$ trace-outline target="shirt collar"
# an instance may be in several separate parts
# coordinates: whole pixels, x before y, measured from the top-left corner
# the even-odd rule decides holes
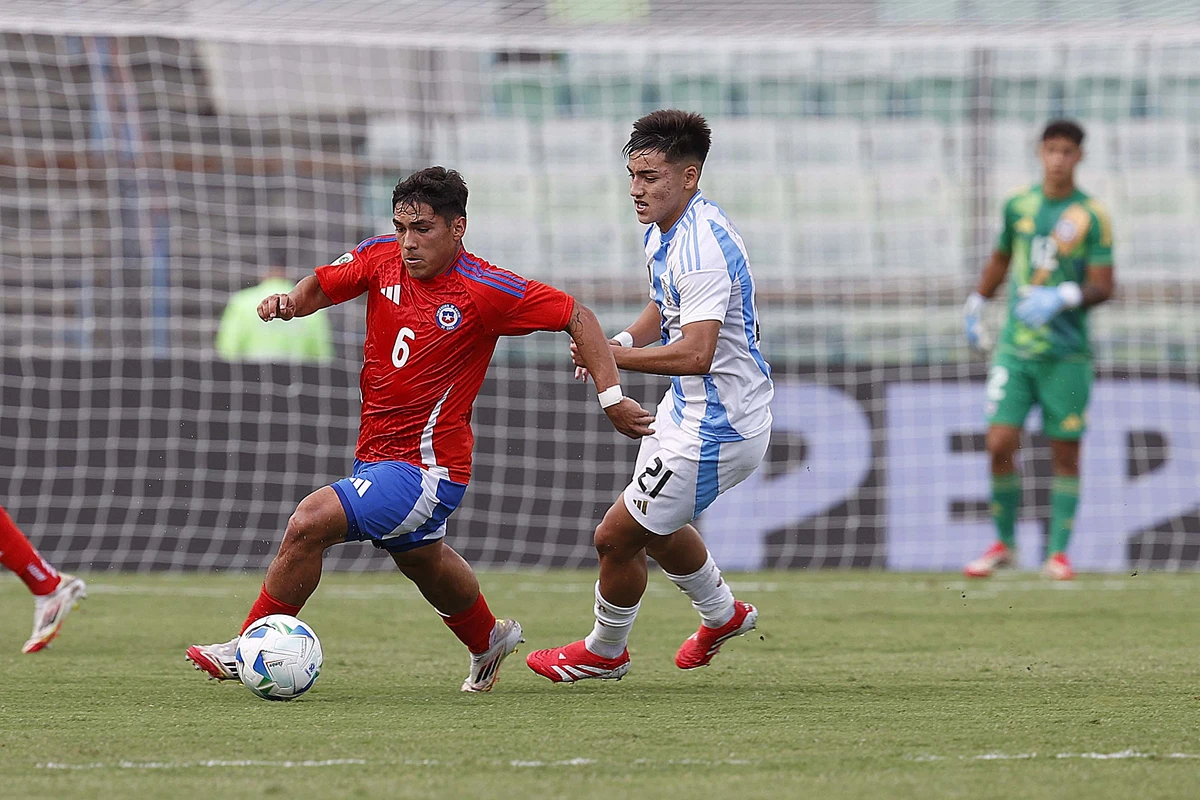
[[[661,239],[661,243],[665,244],[670,242],[683,221],[696,203],[703,199],[702,193],[698,188],[697,190],[685,208],[679,219],[675,222],[669,230],[662,234]]]

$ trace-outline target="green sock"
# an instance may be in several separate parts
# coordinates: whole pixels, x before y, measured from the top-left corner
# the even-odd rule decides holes
[[[1054,476],[1052,483],[1050,498],[1051,508],[1051,528],[1049,546],[1049,556],[1066,550],[1073,530],[1074,519],[1079,498],[1079,477]]]
[[[1018,472],[992,476],[992,493],[991,514],[996,527],[999,540],[1011,549],[1015,546],[1015,526],[1021,499],[1021,480]]]

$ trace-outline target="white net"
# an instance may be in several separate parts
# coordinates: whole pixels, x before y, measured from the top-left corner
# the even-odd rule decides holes
[[[1113,212],[1120,297],[1092,314],[1097,366],[1073,555],[1082,569],[1193,566],[1200,558],[1200,321],[1194,261],[1200,229],[1200,11],[1177,3],[971,2],[741,3],[573,2],[320,3],[238,2],[66,3],[13,1],[0,10],[1,343],[0,498],[48,556],[65,567],[234,568],[263,566],[299,498],[348,472],[357,428],[357,373],[364,315],[361,301],[330,310],[335,358],[304,364],[229,363],[212,346],[222,311],[233,293],[258,283],[267,267],[286,265],[293,280],[388,226],[390,188],[400,176],[434,162],[460,169],[470,186],[468,247],[494,263],[572,291],[615,332],[646,303],[639,228],[629,206],[620,151],[634,118],[661,106],[706,113],[715,138],[701,186],[737,223],[750,249],[763,325],[763,350],[776,372],[775,435],[767,465],[707,511],[699,526],[726,566],[856,566],[956,570],[991,539],[983,416],[985,363],[966,353],[959,310],[993,244],[1004,194],[1039,177],[1033,144],[1047,118],[1074,116],[1089,130],[1079,183]],[[613,434],[584,387],[572,384],[564,340],[539,335],[502,344],[476,407],[476,478],[450,524],[450,541],[478,564],[578,565],[590,561],[592,527],[628,478],[636,447]],[[1045,442],[1033,435],[1024,453],[1025,497],[1017,541],[1033,563],[1049,508]],[[328,557],[332,568],[380,566],[368,546],[347,545]],[[658,402],[665,381],[631,376],[623,381],[647,406]]]

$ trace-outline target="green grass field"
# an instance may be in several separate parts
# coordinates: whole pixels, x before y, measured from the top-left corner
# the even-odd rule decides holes
[[[1200,575],[1125,574],[1054,586],[1029,575],[969,584],[956,577],[841,572],[733,575],[735,590],[761,607],[760,633],[731,642],[710,668],[686,674],[672,666],[673,651],[697,621],[685,598],[660,576],[654,576],[630,646],[634,668],[624,681],[555,686],[528,671],[520,657],[510,660],[494,693],[469,697],[457,691],[467,665],[463,649],[399,574],[329,575],[303,615],[322,639],[326,665],[313,691],[294,703],[264,703],[237,684],[208,683],[183,660],[185,645],[228,637],[255,595],[259,576],[90,576],[90,596],[49,651],[28,657],[19,652],[30,622],[31,600],[15,579],[0,583],[0,797],[505,797],[572,798],[660,797],[967,798],[1179,798],[1200,796]],[[563,643],[589,630],[592,572],[482,574],[493,610],[522,620],[530,648]]]

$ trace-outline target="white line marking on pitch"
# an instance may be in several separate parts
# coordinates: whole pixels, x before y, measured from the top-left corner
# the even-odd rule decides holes
[[[208,760],[173,762],[120,760],[113,762],[95,762],[74,764],[59,762],[40,762],[35,765],[37,769],[68,771],[113,769],[134,770],[150,770],[204,768],[242,768],[253,767],[306,768],[354,765],[391,766],[444,766],[456,763],[432,759],[367,761],[363,758],[285,761],[259,760]],[[712,760],[694,759],[651,759],[639,758],[630,763],[637,766],[689,765],[698,766],[751,765],[759,762],[732,758]],[[545,768],[590,766],[602,763],[596,759],[580,757],[550,761],[530,760],[492,761],[497,767],[506,765],[515,768]],[[938,757],[924,757],[915,760],[931,760]]]
[[[1008,592],[1116,592],[1152,588],[1171,591],[1191,591],[1194,586],[1191,582],[1162,585],[1155,582],[1117,579],[1068,583],[1023,579],[1002,579],[983,582],[969,582],[954,578],[943,580],[932,577],[899,582],[891,580],[842,580],[787,583],[737,580],[736,575],[728,582],[735,591],[750,593],[828,594],[838,592],[895,592],[932,593],[942,591],[966,592],[970,598],[984,599]],[[143,586],[89,582],[88,589],[99,594],[138,596],[226,598],[232,596],[230,587],[162,586]],[[328,586],[319,590],[323,596],[352,600],[367,600],[383,598],[410,600],[421,599],[415,587],[402,585]],[[495,594],[513,593],[591,595],[594,591],[594,582],[549,583],[521,582],[515,587],[494,589]],[[651,582],[647,588],[647,595],[675,594],[674,587]],[[247,586],[246,593],[256,591]]]
[[[201,767],[206,768],[278,767],[289,768],[323,767],[349,765],[367,765],[367,761],[363,759],[328,759],[324,760],[279,761],[257,760],[205,760],[193,762],[145,762],[119,761],[111,763],[95,762],[83,764],[69,764],[58,762],[49,762],[39,763],[35,766],[40,769],[67,770],[110,769],[171,769]]]
[[[967,761],[993,761],[1024,760],[1041,758],[1050,759],[1120,760],[1129,759],[1189,759],[1200,758],[1200,754],[1176,753],[1162,754],[1150,753],[1129,749],[1111,753],[1099,753],[1095,752],[1050,754],[1024,753],[1011,754],[999,753],[988,753],[973,755],[948,756],[934,755],[907,756],[906,760],[918,762],[928,762],[952,760]]]
[[[569,759],[548,762],[540,761],[532,761],[514,760],[508,763],[513,767],[543,767],[566,766],[584,766],[598,763],[595,759],[582,758],[577,757]]]

